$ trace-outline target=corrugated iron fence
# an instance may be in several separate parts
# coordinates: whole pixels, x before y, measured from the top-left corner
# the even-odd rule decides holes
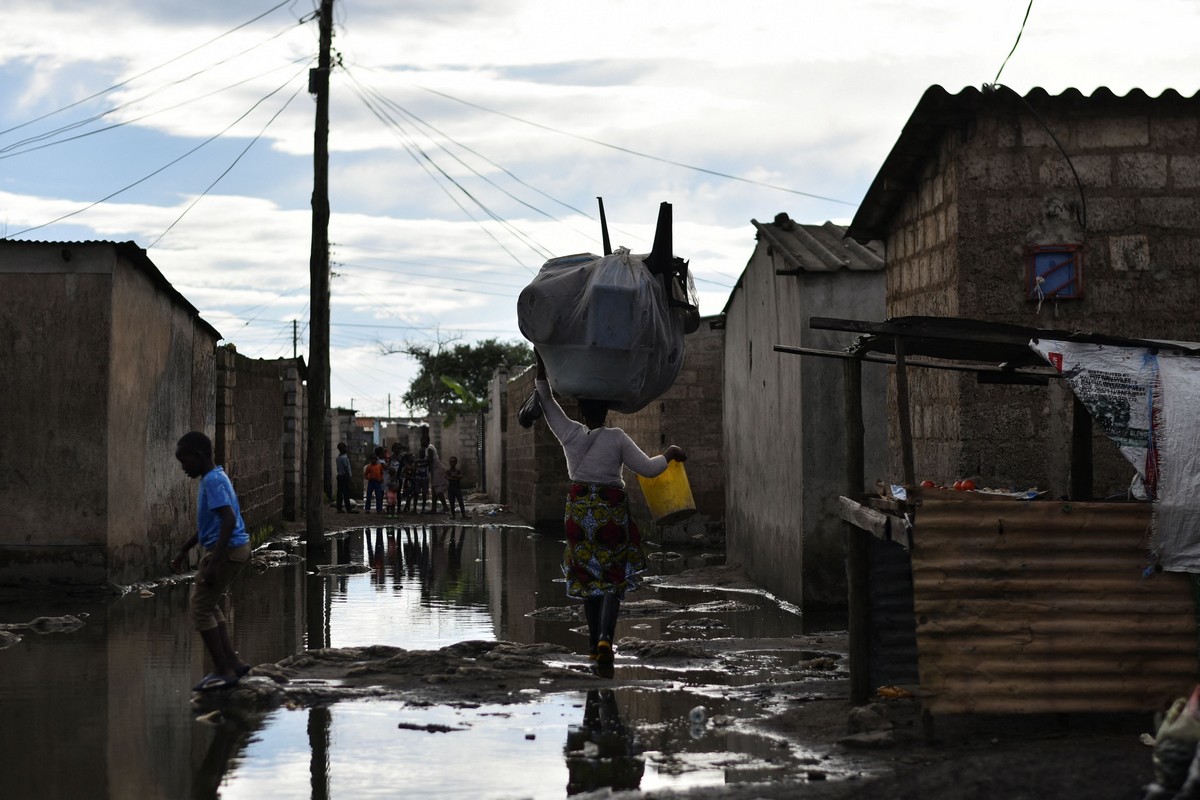
[[[961,499],[926,497],[917,515],[912,552],[913,595],[922,702],[931,713],[1011,713],[1144,711],[1162,708],[1175,697],[1188,694],[1197,681],[1197,631],[1191,576],[1165,573],[1143,578],[1151,513],[1149,504],[990,500],[966,493]]]

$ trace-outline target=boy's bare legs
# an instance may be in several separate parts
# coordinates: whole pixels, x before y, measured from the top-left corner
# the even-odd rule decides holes
[[[203,642],[212,660],[215,673],[226,678],[236,678],[236,657],[232,660],[222,640],[221,626],[199,632]]]
[[[233,666],[235,673],[239,674],[248,666],[240,657],[233,645],[230,638],[226,622],[219,622],[217,628],[220,640],[225,651],[225,655]]]
[[[231,642],[226,623],[220,622],[217,627],[199,632],[203,642],[213,662],[215,672],[227,678],[236,678],[246,665],[239,657]]]

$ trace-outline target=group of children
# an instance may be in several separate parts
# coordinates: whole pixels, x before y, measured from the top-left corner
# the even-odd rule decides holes
[[[377,513],[385,513],[390,517],[396,517],[400,513],[438,513],[439,506],[453,518],[457,515],[455,505],[464,519],[466,514],[461,485],[463,477],[456,457],[450,457],[448,466],[442,463],[435,447],[427,443],[415,455],[401,451],[397,443],[390,452],[381,447],[377,447],[369,463],[364,467],[363,475],[367,485],[365,510],[370,513],[373,499]]]

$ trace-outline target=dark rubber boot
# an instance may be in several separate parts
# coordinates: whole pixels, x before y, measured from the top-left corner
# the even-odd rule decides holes
[[[620,605],[620,599],[614,594],[604,594],[602,598],[599,629],[600,633],[599,639],[612,643],[615,635],[615,631]]]
[[[589,630],[589,655],[595,659],[601,626],[600,622],[603,597],[599,596],[590,596],[584,599],[584,608]]]

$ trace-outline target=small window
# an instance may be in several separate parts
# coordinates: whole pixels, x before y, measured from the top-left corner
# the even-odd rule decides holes
[[[1035,301],[1046,299],[1077,299],[1083,297],[1083,258],[1082,247],[1077,244],[1034,245],[1026,250],[1027,299]]]

